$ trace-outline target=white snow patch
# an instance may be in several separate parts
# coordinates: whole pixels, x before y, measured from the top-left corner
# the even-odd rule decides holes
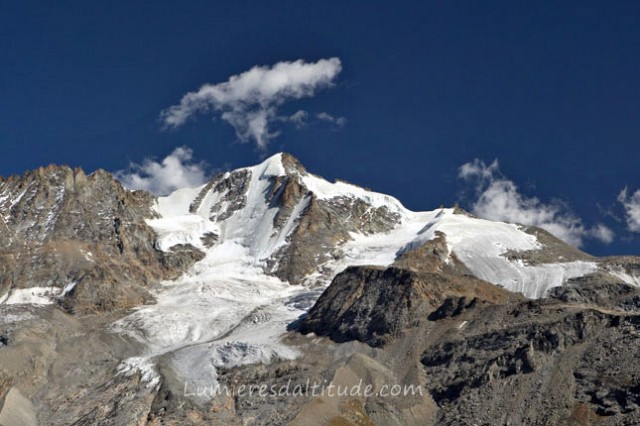
[[[60,293],[60,289],[56,287],[30,287],[32,288],[18,289],[12,289],[7,293],[0,297],[0,304],[5,305],[18,305],[22,304],[43,305],[53,304],[53,299]]]
[[[399,254],[414,249],[435,238],[438,231],[444,234],[450,251],[476,276],[489,282],[501,286],[510,291],[522,293],[527,298],[541,298],[552,288],[563,284],[568,279],[581,276],[594,272],[597,268],[597,263],[583,261],[528,265],[518,260],[510,260],[504,255],[509,251],[516,252],[538,250],[542,248],[535,236],[522,231],[518,225],[489,221],[455,213],[453,209],[442,209],[430,212],[407,213],[401,225],[387,233],[370,235],[352,234],[352,239],[343,244],[341,258],[327,262],[323,267],[331,277],[348,266],[365,265],[388,266],[394,262]],[[312,282],[326,276],[318,272],[308,277],[306,282]]]
[[[178,190],[165,197],[160,197],[155,208],[156,212],[162,217],[170,217],[188,215],[190,206],[205,186],[205,185],[195,188],[187,188]]]
[[[525,265],[521,260],[510,260],[504,255],[509,251],[516,252],[538,250],[542,248],[535,236],[522,231],[518,225],[489,221],[455,213],[446,209],[436,220],[426,225],[425,230],[411,245],[418,245],[434,237],[437,230],[443,232],[449,247],[456,256],[475,276],[514,292],[519,292],[529,298],[541,298],[552,288],[561,285],[568,279],[585,275],[594,272],[597,268],[597,263],[580,261],[530,265]]]
[[[278,210],[274,207],[269,208],[265,201],[265,196],[271,185],[270,178],[283,175],[285,171],[281,161],[281,153],[268,159],[259,165],[243,169],[252,173],[246,196],[246,206],[222,222],[217,223],[210,220],[212,206],[221,205],[221,211],[226,210],[227,202],[223,200],[226,193],[209,191],[202,200],[197,212],[189,213],[189,207],[205,187],[179,190],[168,196],[159,198],[156,210],[160,215],[160,219],[147,220],[148,224],[157,232],[159,249],[166,251],[178,244],[191,244],[200,249],[204,249],[200,239],[205,233],[214,232],[222,241],[244,247],[244,251],[254,259],[263,260],[281,246],[289,232],[294,228],[296,217],[292,217],[289,225],[277,232],[273,229],[273,220]],[[299,214],[305,206],[297,206],[295,214]]]
[[[174,246],[181,244],[190,244],[200,249],[204,248],[201,238],[204,234],[212,232],[217,234],[220,231],[215,223],[196,215],[183,215],[164,218],[146,220],[147,224],[152,227],[158,236],[157,245],[160,250],[168,251]]]
[[[3,311],[0,315],[0,324],[12,324],[33,319],[37,317],[28,312],[11,313],[7,313]]]
[[[627,284],[636,286],[640,287],[640,276],[635,276],[627,273],[624,269],[621,268],[617,269],[612,269],[608,270],[609,273],[625,282]]]
[[[144,383],[146,388],[151,389],[155,389],[160,384],[161,378],[155,367],[154,361],[144,357],[132,357],[124,360],[119,364],[117,370],[118,374],[126,377],[130,377],[137,373],[140,374],[141,381]]]
[[[329,199],[339,197],[358,198],[366,202],[376,208],[385,206],[393,212],[403,214],[407,211],[399,200],[389,195],[378,193],[364,189],[355,185],[339,181],[332,183],[311,174],[302,176],[303,184],[320,199]]]
[[[172,367],[191,386],[205,386],[217,384],[216,367],[223,365],[234,366],[259,362],[269,362],[275,359],[292,359],[298,355],[297,351],[280,342],[280,336],[286,332],[286,326],[305,312],[297,306],[289,306],[288,301],[309,290],[302,287],[293,287],[274,278],[265,276],[257,269],[242,258],[245,253],[240,246],[228,245],[235,248],[238,257],[231,255],[221,260],[215,253],[225,253],[224,247],[210,252],[186,274],[176,282],[165,282],[156,294],[157,304],[143,307],[113,325],[113,331],[124,333],[145,344],[147,351],[144,355],[145,359],[167,356]]]
[[[258,166],[250,167],[247,169],[258,170],[261,172],[261,178],[271,176],[283,176],[286,172],[284,166],[282,162],[282,153],[278,153],[270,157]]]

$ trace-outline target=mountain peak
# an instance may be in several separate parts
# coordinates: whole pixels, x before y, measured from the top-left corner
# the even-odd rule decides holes
[[[281,162],[285,170],[289,174],[293,172],[296,172],[300,174],[306,174],[307,172],[305,168],[302,164],[297,158],[290,154],[285,152],[279,153]]]
[[[240,170],[247,170],[249,169],[257,171],[258,174],[263,177],[273,176],[298,175],[303,175],[308,173],[299,160],[289,153],[281,152],[269,157],[257,165],[252,167],[247,167]]]

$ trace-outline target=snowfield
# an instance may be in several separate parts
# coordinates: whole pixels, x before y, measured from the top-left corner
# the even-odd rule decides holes
[[[38,305],[48,305],[54,303],[55,298],[60,294],[61,289],[56,287],[30,287],[32,288],[20,289],[12,289],[7,293],[0,297],[0,305],[19,305],[23,304]]]
[[[315,285],[292,286],[264,273],[265,262],[284,245],[309,201],[308,195],[296,205],[290,219],[279,229],[274,228],[273,221],[278,209],[265,203],[265,193],[270,189],[270,178],[286,174],[279,154],[247,170],[251,172],[244,206],[222,221],[210,220],[211,206],[221,205],[221,212],[229,206],[224,193],[207,192],[196,211],[190,213],[190,207],[204,187],[180,190],[158,200],[156,209],[160,218],[147,221],[158,233],[158,247],[165,251],[177,244],[191,244],[205,252],[206,256],[178,280],[164,283],[156,292],[157,304],[143,307],[113,325],[113,331],[127,334],[145,344],[146,353],[124,361],[120,368],[123,375],[139,371],[149,386],[159,385],[160,377],[154,366],[154,359],[164,357],[179,376],[194,386],[216,384],[216,368],[237,366],[252,363],[267,363],[274,359],[293,359],[299,354],[279,340],[288,325],[305,313],[321,293],[320,289],[329,284],[334,275],[350,265],[391,265],[399,254],[434,238],[437,232],[444,233],[450,251],[478,277],[530,298],[542,297],[550,288],[561,285],[568,279],[594,272],[598,266],[592,262],[572,262],[532,265],[507,259],[505,252],[538,250],[542,248],[536,237],[523,231],[518,225],[487,221],[456,213],[451,209],[441,209],[429,212],[411,212],[393,197],[375,193],[344,183],[330,183],[310,174],[301,175],[303,184],[320,199],[339,197],[358,198],[375,207],[386,206],[401,217],[401,223],[388,233],[368,235],[353,233],[350,240],[338,247],[342,255],[318,267],[318,271],[307,277],[306,283]],[[209,249],[203,246],[201,237],[207,233],[219,235],[219,241]]]

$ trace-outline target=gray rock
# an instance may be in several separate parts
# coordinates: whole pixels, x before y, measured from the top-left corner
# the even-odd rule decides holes
[[[434,272],[420,272],[394,267],[386,268],[366,267],[350,267],[336,276],[330,285],[300,324],[300,331],[305,334],[312,332],[319,335],[328,336],[338,342],[357,340],[376,346],[381,346],[401,335],[411,328],[418,327],[428,321],[448,316],[447,311],[449,304],[462,302],[464,310],[485,303],[495,303],[518,299],[517,296],[474,277]]]
[[[0,215],[3,219],[0,252],[0,292],[39,285],[63,288],[75,282],[73,289],[60,300],[65,308],[73,311],[108,310],[131,307],[153,301],[147,289],[159,280],[175,278],[203,255],[193,247],[176,247],[172,253],[163,253],[155,248],[155,233],[144,221],[157,216],[152,209],[155,199],[151,194],[142,191],[128,192],[107,172],[99,170],[87,177],[82,170],[65,167],[49,166],[25,174],[0,180]]]

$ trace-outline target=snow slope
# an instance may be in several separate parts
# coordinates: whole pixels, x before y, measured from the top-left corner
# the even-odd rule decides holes
[[[18,289],[14,289],[5,294],[0,297],[0,305],[19,305],[23,304],[38,305],[48,305],[54,303],[55,298],[61,292],[60,288],[54,287],[30,287],[32,288]]]
[[[147,221],[158,233],[158,248],[166,250],[177,244],[192,244],[205,252],[205,258],[178,280],[164,283],[156,292],[157,305],[140,307],[136,312],[113,325],[114,331],[128,334],[146,345],[148,352],[123,362],[120,372],[126,375],[138,370],[151,386],[159,384],[159,377],[154,370],[154,360],[163,356],[180,376],[196,385],[212,386],[217,378],[216,368],[297,357],[296,350],[281,343],[279,338],[286,330],[286,326],[305,313],[333,277],[348,265],[391,265],[398,255],[436,237],[437,231],[444,234],[450,251],[478,277],[531,298],[542,297],[550,288],[561,285],[569,278],[585,275],[598,269],[594,262],[566,262],[532,265],[507,259],[505,253],[543,249],[536,237],[523,231],[518,225],[488,221],[457,213],[452,209],[441,209],[429,212],[411,212],[393,197],[368,191],[346,183],[330,183],[308,173],[286,171],[279,153],[256,166],[240,170],[251,172],[242,206],[223,220],[212,220],[211,211],[223,211],[233,205],[224,192],[209,191],[202,197],[204,187],[180,190],[159,200],[156,209],[160,218]],[[374,207],[385,206],[400,217],[400,222],[391,232],[367,235],[352,232],[351,239],[336,247],[340,255],[318,266],[317,271],[308,276],[307,283],[319,283],[321,287],[292,286],[264,273],[265,263],[285,245],[309,202],[311,192],[321,201],[338,197],[357,198]],[[265,197],[274,179],[287,173],[302,173],[297,176],[310,193],[301,198],[284,225],[275,228],[274,221],[279,207],[267,203]],[[217,244],[206,248],[201,239],[207,232],[218,236]],[[197,198],[200,206],[194,211],[191,207]]]

